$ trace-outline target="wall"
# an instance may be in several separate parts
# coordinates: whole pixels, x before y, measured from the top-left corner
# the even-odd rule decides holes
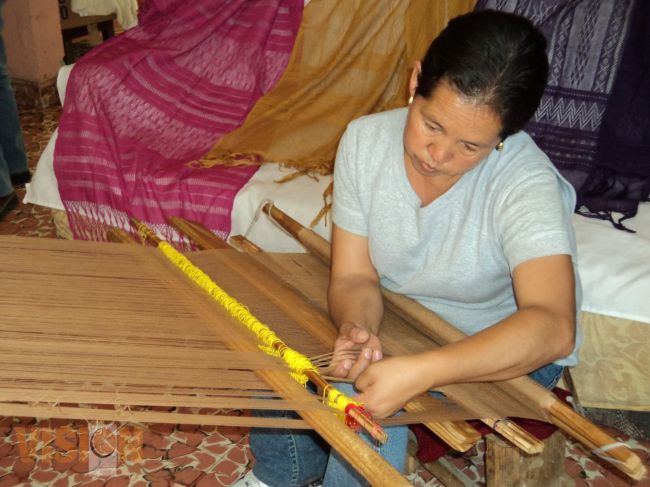
[[[7,51],[10,78],[40,83],[51,80],[56,77],[64,53],[57,0],[5,0],[3,11],[4,26],[3,37]]]

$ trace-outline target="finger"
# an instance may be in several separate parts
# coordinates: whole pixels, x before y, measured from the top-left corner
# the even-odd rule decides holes
[[[338,350],[344,350],[352,348],[353,347],[357,344],[348,337],[340,337],[335,341],[333,349],[334,353]]]
[[[356,360],[360,353],[360,351],[352,350],[336,350],[333,354],[329,361],[330,366],[335,366],[339,363],[348,360],[352,363]]]
[[[376,362],[382,359],[383,358],[383,354],[381,350],[374,350],[372,356],[372,362]]]
[[[370,337],[370,333],[366,330],[360,327],[354,327],[349,333],[349,337],[357,344],[366,343]]]
[[[350,370],[353,365],[353,361],[350,359],[345,359],[340,362],[333,364],[329,374],[335,377],[345,378],[349,376]]]
[[[369,414],[374,418],[380,418],[377,416],[379,409],[375,407],[374,402],[372,399],[373,394],[371,390],[366,390],[366,391],[359,393],[354,399],[363,405],[365,411]],[[358,382],[355,382],[355,387],[359,390]],[[369,388],[372,389],[372,387]]]
[[[374,395],[372,389],[356,395],[355,400],[363,404],[364,408],[372,417],[376,419],[380,419],[385,418],[391,415],[399,409],[392,411],[385,406],[381,406],[381,402],[376,403],[376,400],[373,400],[372,396]],[[354,386],[358,388],[358,384]]]
[[[348,374],[349,378],[355,379],[371,364],[372,360],[372,349],[368,348],[364,348],[354,364],[352,366]]]
[[[333,356],[345,355],[350,354],[358,354],[360,351],[360,346],[352,341],[343,342],[335,343],[332,353]]]

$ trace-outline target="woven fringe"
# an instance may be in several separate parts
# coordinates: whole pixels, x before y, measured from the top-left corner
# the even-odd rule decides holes
[[[232,167],[250,165],[258,165],[268,163],[278,163],[283,167],[296,170],[278,182],[285,182],[300,176],[305,175],[313,177],[333,174],[334,161],[330,158],[313,158],[306,160],[294,160],[272,161],[265,160],[264,156],[258,153],[223,152],[218,154],[208,154],[198,160],[190,161],[189,166],[195,168],[210,168],[216,166]]]
[[[315,158],[307,160],[288,160],[279,162],[280,166],[294,170],[274,183],[282,184],[288,182],[303,176],[318,180],[319,176],[326,176],[332,174],[334,163],[331,159],[325,158]],[[195,168],[210,168],[216,166],[220,166],[229,167],[247,165],[258,165],[272,162],[264,160],[262,154],[252,153],[224,153],[226,152],[215,155],[207,155],[199,160],[191,161],[189,165]],[[324,218],[326,227],[328,223],[328,216],[332,206],[332,199],[333,185],[331,182],[323,193],[323,206],[310,224],[311,228],[315,227]]]
[[[140,240],[137,232],[133,227],[127,214],[104,205],[96,205],[86,202],[66,202],[66,212],[70,229],[74,238],[79,240],[108,241],[107,232],[112,228],[117,228],[126,232],[138,241]],[[161,239],[168,242],[178,250],[182,252],[200,250],[190,239],[168,224],[145,222]],[[225,240],[228,235],[223,232],[216,231],[216,235]]]

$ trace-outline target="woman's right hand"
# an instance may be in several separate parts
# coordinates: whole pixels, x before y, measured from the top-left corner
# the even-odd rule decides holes
[[[372,363],[382,359],[383,355],[381,343],[378,336],[362,327],[352,323],[345,323],[340,327],[338,337],[335,342],[334,347],[334,354],[331,366],[331,375],[335,377],[346,378],[354,380]]]

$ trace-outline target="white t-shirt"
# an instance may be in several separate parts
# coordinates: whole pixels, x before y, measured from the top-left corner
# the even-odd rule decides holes
[[[538,257],[562,254],[571,255],[576,275],[577,310],[581,305],[581,291],[576,265],[576,247],[571,218],[575,204],[575,192],[526,133],[520,132],[507,138],[503,151],[494,151],[477,166],[465,174],[445,193],[425,207],[411,186],[404,165],[403,133],[408,109],[404,108],[363,117],[350,123],[339,145],[334,175],[333,222],[344,230],[368,238],[371,259],[385,288],[411,297],[469,335],[488,327],[517,311],[512,285],[512,271],[520,263]],[[575,349],[571,355],[555,362],[560,365],[575,365],[581,337],[578,329]]]

